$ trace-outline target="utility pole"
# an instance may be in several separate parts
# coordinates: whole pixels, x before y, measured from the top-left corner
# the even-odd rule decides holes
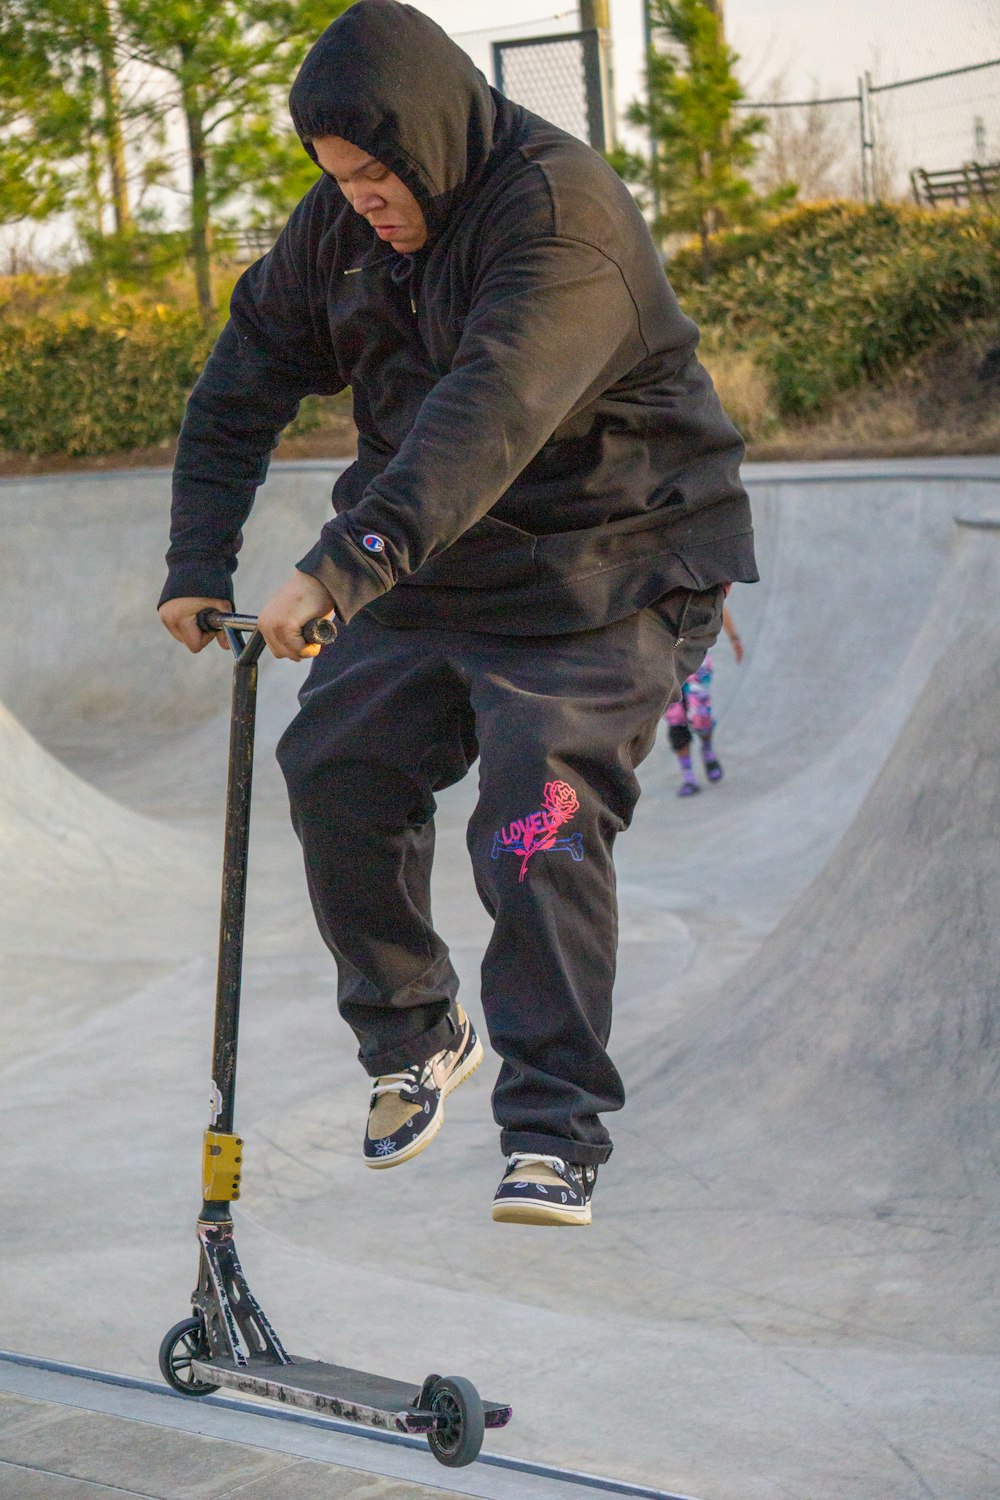
[[[873,86],[870,72],[866,72],[858,80],[859,121],[860,127],[862,197],[866,204],[879,201],[875,156],[876,148],[872,97]]]
[[[580,25],[583,30],[594,29],[610,31],[609,5],[607,0],[580,0]]]
[[[659,176],[657,168],[658,146],[655,130],[651,123],[649,135],[649,155],[651,178],[651,205],[654,221],[659,219],[661,212],[661,198],[659,188]],[[643,0],[643,19],[645,54],[647,61],[647,77],[648,75],[648,58],[653,46],[653,25],[650,0]],[[647,84],[647,103],[652,104]]]
[[[980,115],[975,115],[973,123],[974,145],[974,160],[986,162],[987,158],[987,140],[986,125],[984,117]]]
[[[598,35],[601,101],[604,127],[603,133],[605,149],[609,150],[614,147],[616,139],[616,123],[609,0],[579,0],[580,30],[596,30]]]

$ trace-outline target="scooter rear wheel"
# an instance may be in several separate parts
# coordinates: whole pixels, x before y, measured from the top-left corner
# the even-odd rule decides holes
[[[485,1431],[485,1419],[482,1401],[474,1385],[464,1377],[444,1377],[435,1381],[427,1395],[427,1406],[438,1418],[439,1424],[428,1436],[428,1443],[435,1458],[442,1464],[449,1467],[460,1467],[472,1463],[480,1453]]]
[[[183,1320],[170,1329],[162,1341],[159,1352],[159,1367],[166,1382],[176,1391],[185,1396],[200,1397],[217,1391],[220,1386],[195,1379],[191,1369],[192,1360],[209,1352],[202,1319],[194,1316]]]

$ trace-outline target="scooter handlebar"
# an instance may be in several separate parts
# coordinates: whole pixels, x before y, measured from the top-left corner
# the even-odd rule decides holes
[[[197,613],[196,622],[203,632],[220,632],[227,628],[238,630],[255,630],[258,626],[258,619],[255,615],[229,614],[211,608],[207,608]],[[334,641],[337,635],[337,627],[331,618],[320,617],[306,623],[302,631],[303,638],[308,644],[327,645]]]

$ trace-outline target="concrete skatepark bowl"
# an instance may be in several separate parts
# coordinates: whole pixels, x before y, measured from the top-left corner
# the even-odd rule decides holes
[[[724,640],[716,648],[721,784],[684,803],[664,736],[641,771],[645,794],[618,856],[622,938],[612,1050],[630,1091],[588,1232],[567,1236],[490,1223],[489,1205],[501,1164],[488,1103],[489,1065],[450,1100],[446,1128],[431,1150],[397,1173],[368,1173],[359,1157],[367,1088],[334,1007],[332,967],[314,929],[271,748],[293,709],[301,669],[269,660],[262,671],[237,1126],[248,1147],[236,1236],[250,1283],[283,1337],[303,1355],[421,1380],[429,1368],[458,1371],[513,1400],[515,1422],[488,1449],[706,1500],[984,1500],[1000,1495],[1000,1306],[997,1302],[1000,804],[1000,460],[749,467],[763,582],[730,598],[748,656],[738,669]],[[17,1354],[155,1380],[159,1338],[187,1310],[197,1262],[193,1229],[207,1097],[230,659],[212,648],[194,660],[167,638],[152,612],[162,575],[169,475],[146,472],[9,481],[0,486],[0,835],[2,1254],[0,1345]],[[240,608],[256,608],[319,531],[335,465],[275,465],[249,525],[238,581]],[[477,965],[488,933],[463,849],[475,778],[440,797],[435,909],[477,1020]],[[15,1442],[23,1416],[0,1426],[0,1496],[69,1498],[102,1491],[77,1448],[52,1474],[80,1476],[80,1489],[32,1487],[45,1463]],[[224,1493],[178,1478],[175,1487],[116,1489],[170,1498]],[[478,1464],[461,1475],[461,1493],[492,1494]],[[226,1494],[284,1495],[262,1479]],[[428,1454],[423,1484],[444,1482]]]

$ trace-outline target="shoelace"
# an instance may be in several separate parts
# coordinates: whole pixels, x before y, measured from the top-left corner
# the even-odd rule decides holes
[[[596,1181],[596,1168],[592,1168],[568,1163],[563,1159],[556,1156],[537,1153],[513,1153],[508,1160],[507,1174],[522,1165],[542,1164],[550,1167],[560,1175],[574,1180],[586,1198]]]
[[[420,1065],[413,1065],[408,1069],[383,1076],[372,1089],[372,1100],[388,1093],[397,1093],[415,1095],[429,1071],[430,1063]]]
[[[518,1166],[523,1165],[543,1164],[550,1167],[558,1173],[567,1172],[567,1165],[565,1161],[557,1156],[533,1153],[514,1153],[509,1157],[508,1166],[508,1172]]]

